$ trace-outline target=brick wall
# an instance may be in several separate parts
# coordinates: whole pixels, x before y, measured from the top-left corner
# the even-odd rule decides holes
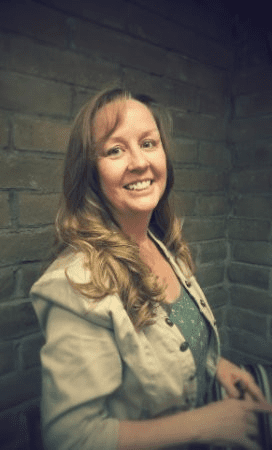
[[[226,12],[221,15],[198,2],[110,0],[91,1],[37,0],[13,0],[0,3],[0,242],[1,248],[0,281],[0,446],[3,450],[41,449],[38,430],[40,385],[39,351],[43,341],[28,295],[29,289],[39,274],[43,260],[52,243],[53,225],[59,198],[63,160],[71,122],[82,103],[101,88],[114,81],[121,82],[133,90],[150,94],[169,107],[173,114],[175,129],[174,163],[176,176],[176,194],[180,204],[180,215],[184,217],[184,234],[190,243],[197,264],[197,275],[214,309],[222,338],[224,353],[235,348],[233,335],[226,334],[233,325],[232,311],[243,311],[249,298],[251,307],[244,313],[255,316],[260,304],[264,308],[254,330],[249,330],[256,338],[255,350],[244,346],[239,350],[247,355],[256,354],[260,337],[262,343],[268,339],[268,320],[264,314],[272,314],[268,290],[269,254],[267,250],[271,221],[269,207],[267,163],[260,163],[264,158],[271,163],[271,147],[262,145],[256,153],[252,145],[250,166],[248,162],[246,141],[253,142],[253,134],[244,140],[243,126],[247,124],[248,133],[252,133],[250,110],[254,112],[261,100],[253,78],[241,72],[236,76],[231,98],[234,53],[230,44],[231,36]],[[269,141],[269,105],[265,111],[260,110],[253,123],[260,124],[258,139]],[[246,275],[262,284],[246,286],[248,282],[233,278],[247,269],[254,270]],[[241,91],[244,77],[254,86],[245,92]],[[230,123],[232,99],[236,106],[237,117]],[[255,248],[244,246],[246,232],[241,233],[242,225],[251,237],[246,237]],[[234,330],[247,329],[248,320],[241,320]],[[234,290],[241,291],[239,306],[234,305]],[[243,192],[244,178],[251,181]],[[248,260],[252,252],[258,259],[253,262]],[[264,320],[266,324],[266,337],[262,334]],[[256,208],[251,218],[252,200]],[[247,164],[247,172],[242,172],[243,164]],[[244,95],[252,100],[245,104]],[[248,335],[243,333],[245,343]],[[259,161],[257,171],[254,164]]]

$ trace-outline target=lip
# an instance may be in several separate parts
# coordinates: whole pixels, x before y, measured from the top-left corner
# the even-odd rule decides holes
[[[151,184],[149,185],[152,185],[154,181],[154,180],[150,178],[145,178],[147,179],[138,180],[140,179],[133,181],[132,181],[128,183],[123,186],[125,188],[130,185],[131,185],[144,182],[149,181],[151,181]]]

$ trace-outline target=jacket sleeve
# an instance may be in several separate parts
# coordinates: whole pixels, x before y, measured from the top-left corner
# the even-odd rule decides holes
[[[46,342],[41,351],[42,373],[42,403],[41,407],[44,445],[47,450],[116,450],[119,422],[116,418],[110,417],[107,407],[107,399],[122,383],[122,362],[111,330],[87,321],[83,318],[64,308],[53,305],[50,309],[47,317],[46,330]]]

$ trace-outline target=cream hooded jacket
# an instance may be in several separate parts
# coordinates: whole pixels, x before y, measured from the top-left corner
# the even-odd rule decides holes
[[[45,337],[45,343],[41,351],[42,373],[42,400],[41,405],[42,425],[45,448],[49,450],[116,450],[117,446],[119,420],[137,420],[160,416],[194,408],[196,403],[197,381],[195,376],[196,368],[192,353],[180,331],[168,318],[164,308],[158,306],[156,323],[137,333],[129,318],[118,295],[109,295],[100,301],[93,301],[81,295],[73,289],[67,280],[65,272],[76,282],[86,282],[91,275],[83,265],[83,255],[66,252],[55,261],[31,289],[33,304]],[[194,277],[186,278],[182,271],[182,264],[178,265],[165,246],[150,233],[151,237],[161,249],[182,284],[186,287],[197,303],[201,312],[211,324],[212,330],[207,360],[207,370],[212,384],[219,358],[219,338],[214,318],[204,294],[197,283]]]

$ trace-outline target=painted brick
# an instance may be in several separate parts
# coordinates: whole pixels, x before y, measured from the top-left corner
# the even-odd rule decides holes
[[[240,192],[251,193],[267,193],[272,190],[272,178],[271,171],[268,167],[268,169],[264,169],[256,171],[252,170],[244,170],[240,172],[233,172],[230,177],[230,185],[231,189],[236,190]]]
[[[73,98],[72,115],[74,118],[84,104],[97,93],[94,90],[81,87],[76,87],[75,90]]]
[[[110,61],[125,64],[125,65],[161,75],[165,74],[165,58],[166,52],[158,47],[135,39],[117,31],[112,30],[83,21],[78,20],[74,20],[73,25],[73,37],[72,48],[79,50],[88,54],[102,57]]]
[[[216,265],[214,264],[200,267],[197,271],[197,279],[202,288],[204,288],[222,283],[224,280],[224,265],[221,265],[217,263]]]
[[[242,309],[237,308],[233,307],[227,310],[226,315],[226,325],[230,327],[231,329],[236,328],[240,330],[245,330],[254,334],[265,337],[267,332],[267,319],[265,315],[259,315],[255,313]]]
[[[272,304],[271,297],[268,292],[253,288],[245,286],[231,286],[230,292],[231,296],[231,304],[240,308],[244,308],[253,311],[258,312],[261,314],[268,314],[272,315]]]
[[[47,114],[57,116],[69,116],[71,103],[71,90],[69,86],[57,82],[40,79],[32,76],[2,71],[0,73],[0,84],[1,88],[0,95],[0,107],[5,109],[12,110],[19,112],[37,114]]]
[[[271,363],[271,348],[272,342],[268,342],[267,340],[262,337],[257,336],[251,333],[243,332],[239,331],[232,331],[229,335],[230,342],[231,348],[237,349],[239,351],[245,352],[251,355],[251,354],[255,355],[259,358],[263,358],[267,360]]]
[[[54,223],[56,216],[59,204],[59,194],[44,194],[38,195],[25,193],[21,193],[19,202],[20,212],[19,220],[20,224],[25,225],[52,224]]]
[[[43,264],[35,263],[31,263],[25,264],[27,263],[20,265],[19,273],[19,277],[17,295],[20,297],[26,297],[30,294],[29,293],[31,287],[34,283],[41,275],[43,267]]]
[[[195,214],[196,196],[195,194],[189,193],[176,192],[175,195],[175,205],[177,213],[179,217],[187,216],[189,215],[190,216]]]
[[[267,242],[235,242],[233,249],[233,256],[234,260],[243,262],[268,266],[272,266],[272,245]]]
[[[176,138],[174,141],[174,153],[173,158],[174,162],[185,164],[183,163],[196,163],[198,159],[198,145],[196,141],[190,139],[182,138]]]
[[[239,219],[233,218],[228,220],[228,228],[229,238],[234,239],[239,239],[247,241],[251,240],[265,241],[269,240],[271,226],[269,221],[261,220],[255,220]]]
[[[227,257],[227,245],[225,241],[220,240],[218,241],[214,241],[200,244],[200,252],[199,261],[200,263],[204,263],[223,260]]]
[[[198,219],[186,218],[185,222],[183,226],[183,233],[186,240],[190,242],[197,242],[202,240],[206,240],[217,239],[225,237],[225,221],[218,219],[211,220],[203,219]]]
[[[225,92],[228,84],[228,76],[226,71],[218,68],[208,66],[204,64],[185,58],[177,53],[168,52],[166,58],[166,75],[171,78],[206,89],[210,92],[221,94]]]
[[[8,146],[9,138],[9,125],[7,119],[4,115],[5,114],[0,114],[0,148],[4,148]]]
[[[13,343],[11,342],[2,342],[4,343],[0,343],[0,375],[4,375],[15,370],[15,364],[16,354]]]
[[[253,166],[254,168],[259,167],[265,167],[272,164],[272,143],[270,140],[266,141],[259,140],[259,141],[254,140],[253,142],[241,143],[239,145],[235,145],[234,152],[234,165],[237,167],[248,167]]]
[[[173,114],[174,130],[178,136],[189,137],[193,139],[205,139],[213,141],[222,141],[226,138],[226,134],[225,124],[224,119],[208,115],[203,115],[192,112],[183,113],[181,112],[173,111],[172,116]]]
[[[218,308],[224,306],[228,304],[228,294],[227,290],[223,287],[222,286],[219,286],[211,288],[205,290],[205,294],[208,300],[209,304],[212,308]]]
[[[229,138],[234,142],[252,141],[252,139],[264,139],[272,137],[272,119],[269,115],[264,117],[251,118],[245,119],[246,118],[240,119],[235,119],[232,121],[232,125],[229,132]]]
[[[14,293],[16,286],[16,277],[15,270],[11,267],[7,267],[9,268],[1,269],[0,272],[0,302],[4,301],[4,302],[8,300]]]
[[[22,188],[40,190],[52,192],[60,192],[61,188],[63,167],[63,161],[59,159],[48,159],[37,156],[30,157],[23,155],[8,156],[6,157],[0,155],[0,188]]]
[[[234,95],[245,94],[249,94],[259,92],[270,91],[272,84],[272,69],[270,65],[264,66],[257,65],[259,66],[247,67],[241,70],[235,74],[232,85],[232,90]]]
[[[229,206],[226,197],[220,196],[212,195],[210,196],[198,196],[197,199],[197,204],[196,211],[198,215],[203,216],[215,216],[219,215],[219,216],[227,214],[229,210]]]
[[[0,387],[1,391],[0,406],[0,410],[8,409],[16,406],[25,401],[39,397],[41,392],[41,377],[40,368],[34,368],[23,372],[19,372],[0,378]]]
[[[263,289],[269,289],[269,273],[270,273],[269,269],[251,265],[247,264],[234,262],[229,265],[228,270],[228,276],[230,281],[234,283],[238,283],[255,287]]]
[[[208,90],[199,90],[198,94],[199,98],[199,112],[203,114],[209,114],[213,115],[217,117],[225,117],[226,113],[226,99],[221,93],[215,92],[217,93],[206,91]]]
[[[36,38],[61,47],[65,47],[67,36],[66,16],[54,10],[43,5],[32,2],[16,0],[10,0],[7,2],[0,2],[0,27],[4,29]]]
[[[222,341],[221,330],[221,328],[224,323],[224,307],[220,307],[218,308],[214,308],[213,310],[213,314],[215,318],[218,329],[219,327],[219,333],[220,337],[221,349],[223,345],[224,345]]]
[[[21,345],[20,352],[21,353],[22,365],[23,370],[29,369],[40,365],[40,351],[45,342],[43,335],[34,335],[36,336],[31,336],[23,341]]]
[[[231,155],[229,150],[226,145],[219,143],[210,143],[206,142],[200,144],[199,151],[199,163],[203,165],[213,166],[217,166],[225,169],[230,169],[231,165]]]
[[[253,196],[247,197],[243,197],[236,200],[233,210],[235,215],[239,217],[261,218],[265,218],[272,219],[272,198],[268,197],[260,197],[262,196],[257,197]]]
[[[54,232],[53,227],[47,227],[49,228],[37,229],[31,231],[22,231],[19,233],[12,233],[0,236],[1,254],[1,263],[10,264],[28,261],[26,262],[41,260],[46,258],[53,244],[54,238]]]
[[[254,94],[248,95],[241,95],[235,99],[235,111],[237,117],[254,117],[261,114],[267,114],[272,112],[272,91],[266,91],[264,92],[258,92]]]
[[[10,215],[8,199],[8,193],[3,192],[1,193],[0,194],[0,227],[8,227],[11,223],[10,219]]]
[[[189,169],[183,169],[175,168],[175,189],[178,190],[201,192],[215,192],[224,190],[226,186],[226,177],[224,173],[220,173],[207,170]]]
[[[71,127],[66,123],[47,121],[49,120],[38,120],[27,117],[17,117],[14,128],[15,129],[14,134],[15,147],[18,149],[31,150],[38,150],[56,152],[65,152],[66,150],[70,134]]]
[[[26,303],[3,305],[0,306],[0,337],[6,339],[10,339],[23,336],[23,335],[32,333],[39,330],[39,325],[33,308],[31,302],[26,302]]]

